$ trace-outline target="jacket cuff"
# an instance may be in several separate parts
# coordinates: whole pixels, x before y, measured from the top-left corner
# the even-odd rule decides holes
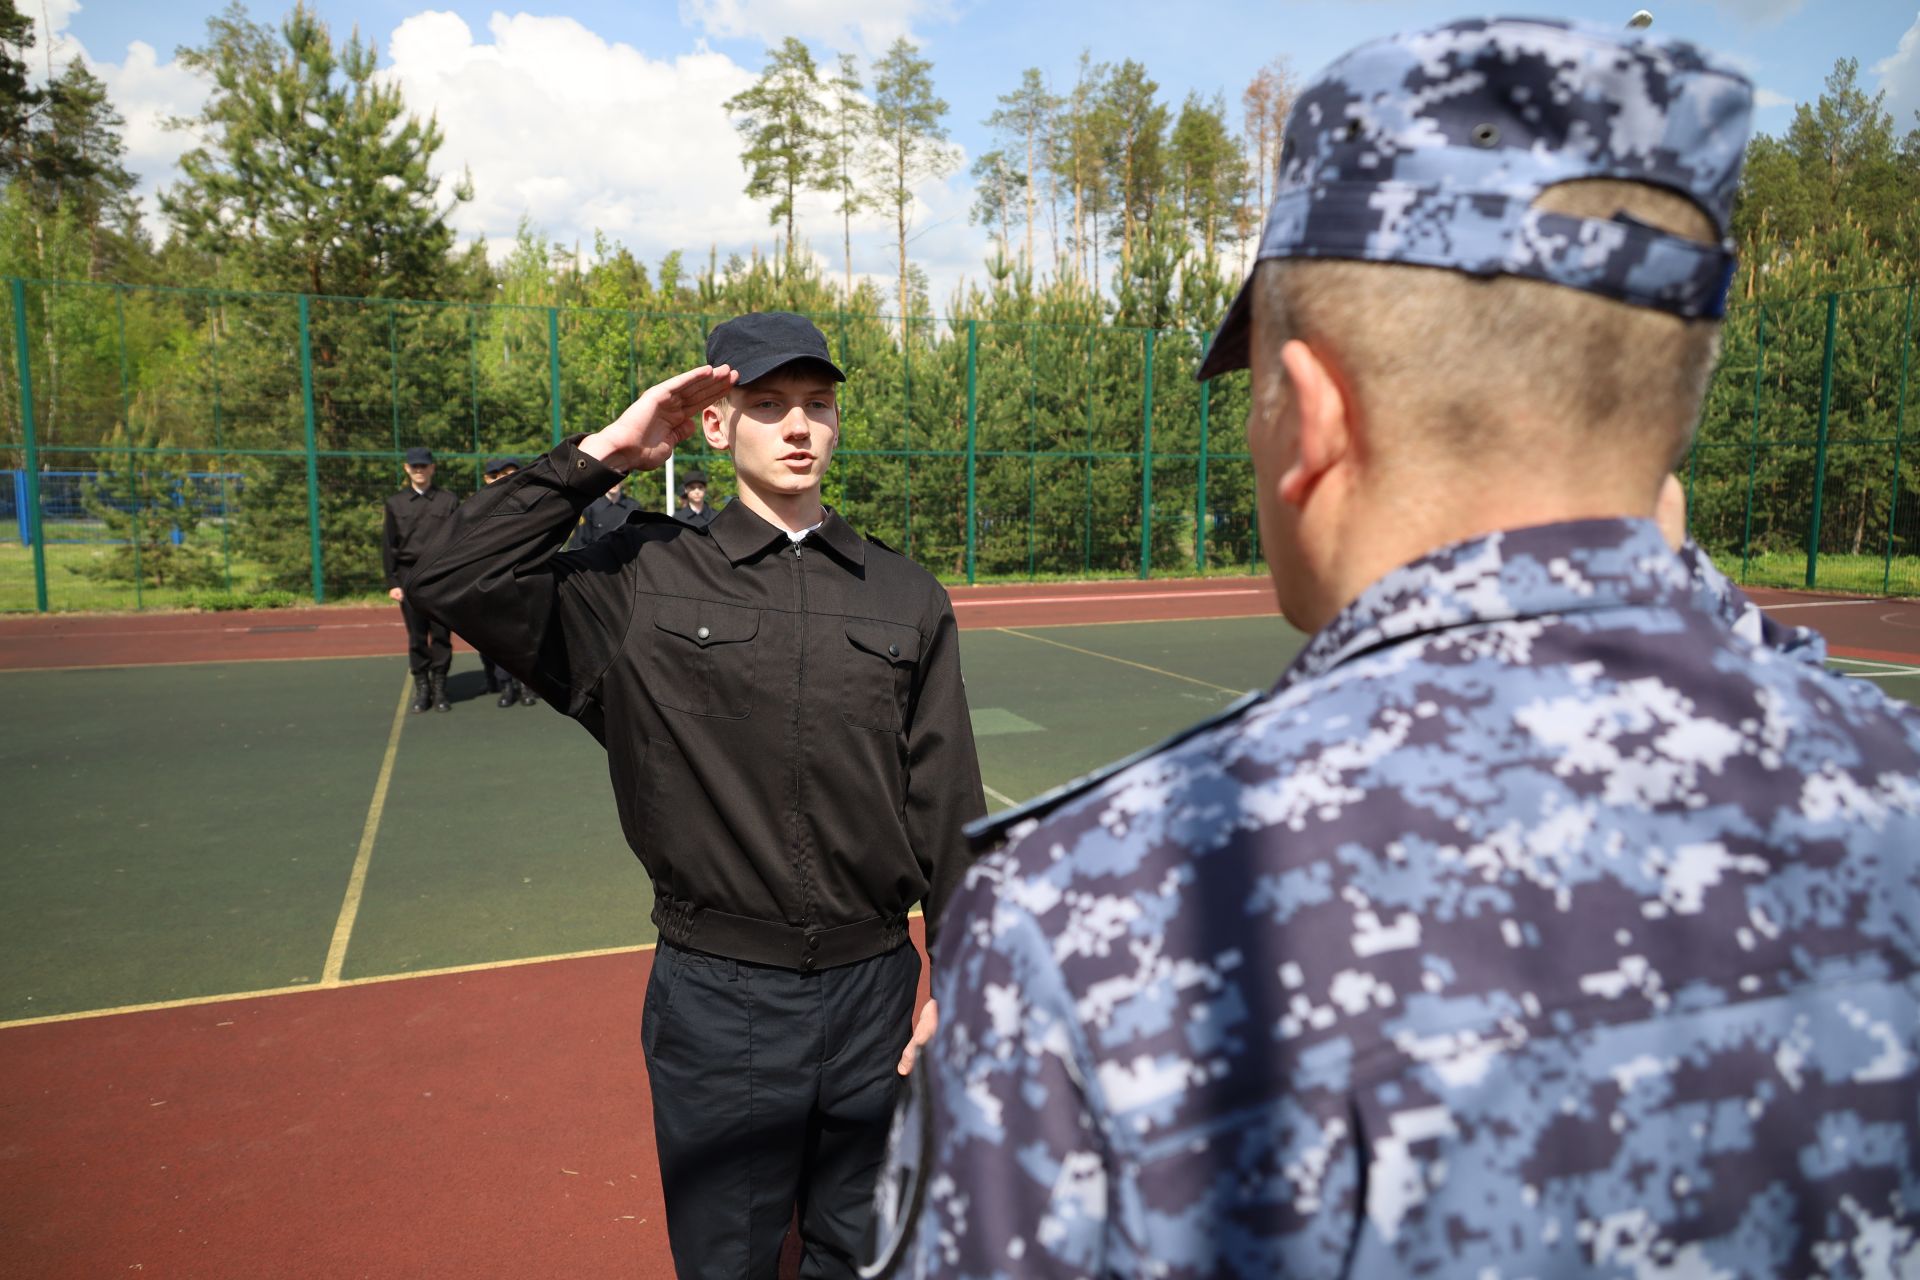
[[[603,495],[628,474],[609,467],[601,461],[581,451],[578,447],[586,432],[566,437],[548,456],[564,488],[583,495],[590,501]]]

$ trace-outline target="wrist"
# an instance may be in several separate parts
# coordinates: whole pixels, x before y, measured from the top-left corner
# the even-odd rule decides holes
[[[614,470],[627,471],[634,469],[609,437],[608,431],[604,430],[586,435],[580,440],[577,447],[581,452]]]

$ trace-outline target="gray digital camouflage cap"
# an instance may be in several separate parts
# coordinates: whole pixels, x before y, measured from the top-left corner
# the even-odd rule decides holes
[[[1320,257],[1401,263],[1552,282],[1689,318],[1721,316],[1734,266],[1728,223],[1750,128],[1753,89],[1747,78],[1685,42],[1652,40],[1552,20],[1494,19],[1465,21],[1369,43],[1334,63],[1299,94],[1285,126],[1276,192],[1256,260]],[[1549,186],[1582,179],[1624,179],[1668,188],[1692,199],[1712,219],[1722,242],[1708,245],[1669,234],[1624,215],[1595,219],[1538,210],[1533,202]],[[1202,379],[1249,365],[1250,280],[1235,299],[1197,374]]]

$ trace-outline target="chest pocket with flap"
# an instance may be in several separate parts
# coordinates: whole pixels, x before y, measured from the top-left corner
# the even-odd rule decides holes
[[[847,679],[843,694],[843,719],[851,726],[880,731],[899,732],[903,725],[920,655],[921,637],[912,626],[875,620],[849,618],[845,626],[848,648],[846,656]]]
[[[751,713],[759,645],[754,643],[761,621],[759,610],[705,601],[668,597],[656,600],[646,669],[646,691],[658,706],[692,714],[734,719],[746,718]]]

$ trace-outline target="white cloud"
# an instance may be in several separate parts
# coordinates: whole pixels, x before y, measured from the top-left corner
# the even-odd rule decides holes
[[[1756,88],[1754,101],[1756,108],[1761,109],[1791,105],[1794,100],[1788,96],[1767,88]]]
[[[754,73],[702,45],[676,56],[660,57],[602,37],[571,18],[494,14],[483,40],[456,14],[430,11],[404,20],[386,43],[391,65],[380,72],[401,88],[412,111],[435,114],[446,139],[436,165],[448,177],[470,168],[476,197],[452,215],[462,236],[481,236],[498,253],[523,215],[560,244],[589,246],[596,228],[625,244],[644,260],[655,261],[673,249],[685,250],[691,268],[715,246],[723,263],[730,253],[770,252],[775,234],[764,206],[745,197],[740,141],[725,112],[724,101],[753,82]],[[969,193],[948,183],[928,183],[919,191],[912,225],[924,232],[910,247],[910,255],[929,273],[936,304],[942,304],[963,272],[978,270],[983,240],[964,220]],[[801,235],[834,278],[841,274],[839,222],[826,195],[802,197],[796,213]],[[870,215],[855,222],[855,273],[893,280],[891,221]]]
[[[1886,93],[1885,107],[1893,116],[1897,130],[1902,133],[1917,126],[1914,114],[1920,107],[1920,13],[1901,37],[1893,54],[1875,64],[1870,70],[1879,77],[1878,87]]]
[[[914,21],[923,18],[944,19],[952,17],[947,0],[680,0],[681,19],[717,38],[753,37],[772,45],[789,36],[823,42],[838,49],[856,44],[870,54],[879,54],[898,37],[910,35]]]

